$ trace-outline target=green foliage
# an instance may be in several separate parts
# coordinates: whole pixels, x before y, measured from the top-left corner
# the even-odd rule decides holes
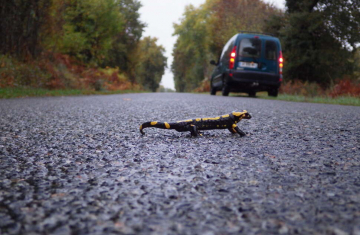
[[[248,1],[244,0],[207,0],[204,4],[197,8],[191,5],[186,7],[180,24],[174,24],[174,35],[178,36],[173,52],[174,60],[171,68],[174,75],[175,86],[176,90],[181,92],[188,91],[192,91],[200,85],[204,79],[208,79],[213,69],[209,63],[210,59],[218,58],[225,43],[234,35],[242,30],[255,31],[262,31],[265,19],[274,14],[281,12],[274,7],[259,0]]]
[[[63,37],[59,46],[60,52],[72,55],[86,62],[92,62],[96,64],[100,64],[104,58],[108,57],[109,51],[116,36],[123,30],[124,20],[120,12],[120,8],[114,0],[91,0],[85,1],[73,0],[69,0],[68,6],[65,12],[65,23],[63,26]]]
[[[208,41],[206,24],[208,15],[207,15],[203,5],[198,9],[190,5],[185,8],[184,18],[179,25],[174,24],[175,31],[174,35],[179,35],[173,51],[174,60],[172,65],[172,69],[174,76],[175,86],[176,90],[181,92],[190,91],[196,88],[198,84],[204,77],[204,71],[207,67],[207,60],[209,52],[207,50]]]
[[[48,82],[51,76],[51,74],[41,69],[37,64],[31,63],[23,63],[12,57],[3,55],[0,54],[0,87],[20,87],[18,86],[27,87],[44,87]]]
[[[63,37],[61,41],[62,42],[60,46],[59,51],[65,54],[68,54],[73,55],[80,59],[83,59],[81,53],[86,51],[84,50],[88,50],[92,47],[89,44],[85,34],[80,32],[76,32],[75,28],[76,27],[70,24],[67,24],[63,26],[64,33]]]
[[[159,86],[161,79],[166,67],[167,58],[164,56],[165,50],[162,46],[159,46],[155,43],[157,42],[157,38],[146,37],[141,40],[138,48],[137,55],[138,62],[135,69],[137,82],[143,86],[146,90],[150,90],[155,92]]]
[[[25,86],[55,88],[83,88],[101,90],[127,89],[131,87],[136,87],[135,72],[138,60],[135,55],[145,26],[140,20],[139,10],[142,4],[137,0],[33,0],[29,1],[21,0],[6,0],[0,6],[1,21],[0,26],[0,55],[10,55],[2,58],[6,67],[2,66],[0,76],[1,86]],[[110,66],[115,69],[111,75],[104,75],[100,68],[107,70]]]
[[[293,13],[289,19],[289,23],[290,25],[283,30],[284,50],[284,56],[286,60],[286,65],[284,69],[284,77],[288,77],[292,79],[299,79],[305,81],[311,81],[318,82],[322,84],[326,84],[345,73],[351,68],[348,59],[351,56],[346,49],[342,48],[341,43],[334,39],[324,26],[321,13],[317,12],[307,13],[309,12],[301,12],[299,13]]]
[[[356,49],[360,42],[360,1],[344,0],[321,0],[318,4],[315,9],[323,13],[325,20],[325,24],[331,35],[332,35],[337,39],[339,39],[343,46],[355,53]]]
[[[360,1],[338,0],[333,1],[327,0],[304,0],[300,1],[290,0],[286,0],[287,12],[283,15],[278,15],[267,21],[266,28],[275,33],[280,38],[282,42],[285,61],[284,72],[285,79],[316,82],[325,86],[329,86],[334,79],[341,78],[346,74],[353,75],[356,69],[354,57],[356,53],[356,46],[360,41]]]
[[[132,83],[135,83],[136,78],[135,75],[135,70],[137,62],[137,58],[135,56],[138,45],[146,24],[140,21],[139,18],[140,18],[139,11],[141,4],[138,0],[118,0],[117,3],[120,11],[123,16],[124,20],[124,26],[121,32],[115,36],[114,40],[109,51],[109,57],[104,59],[103,66],[119,67],[121,71],[124,71]]]

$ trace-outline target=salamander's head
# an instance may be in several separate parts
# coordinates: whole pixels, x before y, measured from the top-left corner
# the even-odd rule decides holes
[[[234,112],[236,111],[232,112],[232,113],[236,119],[240,120],[239,121],[243,119],[250,119],[253,117],[245,110],[241,111],[243,112]]]

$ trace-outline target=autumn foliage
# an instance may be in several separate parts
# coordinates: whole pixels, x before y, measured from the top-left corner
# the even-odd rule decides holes
[[[308,97],[318,97],[316,96],[325,97],[330,97],[335,98],[341,96],[360,97],[360,83],[355,80],[348,77],[339,80],[330,86],[328,87],[322,86],[315,82],[307,82],[309,81],[304,82],[300,80],[288,81],[281,86],[279,92],[282,94],[294,95],[298,95]]]
[[[55,89],[72,88],[98,90],[116,90],[146,88],[144,80],[156,81],[155,87],[159,86],[159,79],[162,75],[166,64],[166,59],[163,55],[164,50],[156,44],[156,38],[150,39],[155,42],[148,51],[157,51],[161,60],[155,67],[156,78],[151,76],[143,77],[145,73],[141,73],[135,68],[144,63],[141,58],[149,58],[144,55],[140,58],[136,56],[136,52],[141,44],[142,33],[146,25],[140,21],[139,10],[142,4],[137,0],[89,0],[85,1],[77,0],[21,0],[17,1],[6,1],[0,5],[1,22],[0,27],[0,87],[31,87]]]
[[[139,88],[128,80],[125,75],[121,74],[118,68],[92,68],[66,54],[50,54],[48,53],[36,61],[25,63],[20,62],[10,57],[0,56],[0,74],[1,78],[0,83],[0,88],[9,87],[32,87],[54,89],[63,89],[67,88],[95,90],[124,90],[128,89]]]
[[[360,82],[356,82],[353,80],[349,78],[345,78],[341,80],[334,86],[329,94],[331,97],[346,96],[360,97]]]

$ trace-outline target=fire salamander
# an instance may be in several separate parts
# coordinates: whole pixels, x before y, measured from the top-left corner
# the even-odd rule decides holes
[[[143,123],[140,127],[141,134],[145,134],[143,130],[145,128],[152,127],[164,129],[174,129],[179,132],[191,131],[191,136],[197,137],[199,133],[199,131],[203,130],[222,129],[228,129],[232,133],[238,133],[242,137],[246,135],[236,124],[243,119],[250,119],[251,115],[245,110],[242,112],[233,112],[229,114],[224,115],[213,118],[199,118],[180,121],[171,123],[165,122],[155,122],[157,121]]]

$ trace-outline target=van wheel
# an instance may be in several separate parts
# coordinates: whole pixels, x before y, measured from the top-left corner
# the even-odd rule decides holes
[[[216,89],[215,87],[211,86],[211,89],[210,94],[212,95],[216,95],[217,90]]]
[[[229,90],[230,90],[228,86],[226,85],[224,85],[222,89],[222,95],[224,96],[228,96],[229,94]]]
[[[227,83],[227,81],[226,77],[223,77],[222,84],[222,95],[224,96],[228,96],[230,91],[230,89]]]
[[[269,90],[268,92],[268,96],[277,97],[278,95],[278,89],[272,89],[274,90]]]
[[[256,92],[255,91],[251,91],[248,93],[249,97],[256,97]]]

